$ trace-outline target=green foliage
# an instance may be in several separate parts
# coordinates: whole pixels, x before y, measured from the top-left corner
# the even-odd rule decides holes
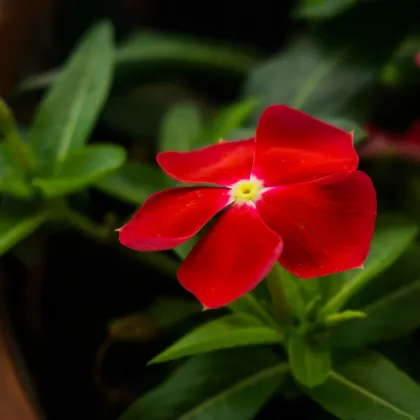
[[[266,309],[262,302],[257,299],[252,292],[241,297],[230,304],[229,307],[234,313],[243,313],[252,315],[257,318],[264,322],[266,325],[270,325],[278,329],[279,327],[275,320],[273,315]]]
[[[74,53],[67,62],[62,72],[39,106],[29,133],[29,143],[33,147],[45,173],[49,175],[57,172],[59,166],[66,158],[68,154],[84,145],[95,124],[108,93],[111,85],[114,62],[114,52],[112,28],[108,23],[102,23],[95,26],[86,34]]]
[[[274,305],[284,312],[285,309],[298,319],[303,319],[305,312],[305,305],[298,282],[298,279],[278,264],[275,265],[267,277],[268,284]],[[277,314],[282,318],[282,314]]]
[[[123,201],[136,205],[143,203],[148,196],[158,191],[169,187],[168,181],[161,170],[154,166],[138,162],[128,162],[116,171],[102,178],[95,183],[96,187],[106,193]]]
[[[303,385],[311,388],[321,384],[327,379],[331,366],[331,358],[330,349],[325,344],[312,342],[302,335],[292,335],[288,340],[287,347],[289,358],[290,367],[293,374],[297,381]]]
[[[0,140],[3,140],[8,146],[11,152],[8,158],[8,165],[14,165],[24,171],[29,171],[33,170],[36,164],[34,153],[30,146],[22,141],[20,137],[11,111],[5,102],[0,97]]]
[[[200,355],[192,358],[179,368],[162,384],[139,399],[121,416],[118,420],[136,420],[144,417],[150,420],[208,420],[212,419],[225,420],[252,420],[259,410],[270,398],[282,382],[289,367],[268,350],[257,348],[245,348]]]
[[[366,314],[366,318],[353,321],[334,331],[333,341],[336,345],[356,347],[357,346],[363,346],[382,341],[385,341],[404,336],[420,326],[420,310],[419,306],[420,292],[420,280],[416,280],[389,293],[378,297],[367,305],[360,309]]]
[[[385,358],[377,354],[368,352],[356,352],[349,360],[337,366],[335,371],[331,372],[326,382],[319,386],[310,390],[306,390],[309,396],[334,415],[341,419],[368,420],[380,420],[384,419],[391,420],[414,420],[420,417],[420,387],[403,372]]]
[[[25,175],[16,164],[14,159],[12,150],[10,148],[9,144],[2,142],[0,144],[0,192],[20,198],[27,198],[31,196],[33,191],[26,181]]]
[[[195,105],[187,103],[181,103],[172,107],[165,116],[162,126],[159,141],[159,149],[161,152],[170,151],[187,151],[192,149],[203,128],[201,113]]]
[[[419,85],[419,79],[418,77],[419,69],[414,60],[414,56],[420,51],[420,36],[410,34],[401,44],[387,65],[383,69],[381,75],[381,81],[388,86],[397,87],[405,86],[418,87]]]
[[[255,109],[259,102],[257,99],[252,98],[238,102],[224,108],[215,116],[201,136],[203,143],[215,143],[218,141],[223,140],[241,127],[246,121],[251,113]],[[252,135],[246,135],[244,136],[238,136],[237,139],[252,137]]]
[[[263,108],[271,104],[282,103],[302,110],[312,114],[319,114],[327,116],[342,117],[341,113],[352,99],[367,85],[373,84],[376,74],[374,69],[349,67],[348,60],[348,54],[344,47],[340,50],[332,50],[324,49],[315,38],[303,37],[293,42],[287,50],[260,65],[252,72],[245,89],[245,96],[257,96],[263,98],[261,105],[252,116],[255,123]]]
[[[34,178],[33,185],[41,190],[46,197],[53,197],[65,195],[72,193],[87,187],[93,184],[101,178],[118,168],[124,163],[125,157],[125,150],[119,146],[113,145],[97,145],[87,146],[73,152],[69,153],[61,163],[54,177]]]
[[[318,20],[331,18],[345,11],[350,8],[360,0],[300,0],[299,5],[295,12],[296,17],[305,18],[311,20]]]
[[[101,241],[108,242],[118,218],[113,214],[100,226],[71,207],[87,188],[94,187],[120,201],[139,206],[152,194],[175,184],[151,161],[151,151],[185,151],[227,140],[253,137],[261,111],[269,104],[285,103],[354,134],[355,146],[368,137],[362,127],[368,122],[375,95],[364,96],[382,83],[392,87],[417,85],[413,56],[419,49],[418,36],[410,33],[409,25],[393,25],[394,6],[384,1],[379,21],[376,6],[355,0],[301,0],[295,12],[298,17],[319,22],[273,57],[261,62],[254,53],[192,38],[148,32],[135,33],[115,50],[112,27],[106,22],[95,25],[84,36],[61,69],[25,80],[21,91],[51,86],[39,105],[26,140],[7,105],[0,100],[0,256],[49,221],[67,223]],[[418,229],[411,221],[398,224],[387,222],[377,229],[364,268],[303,282],[276,264],[266,283],[229,305],[230,314],[216,313],[217,317],[187,333],[151,360],[151,365],[175,360],[178,367],[162,384],[144,394],[121,416],[120,420],[211,420],[251,420],[278,391],[288,373],[292,388],[305,393],[335,417],[349,420],[420,419],[420,386],[383,356],[365,351],[363,347],[407,336],[420,326],[419,245],[413,245]],[[198,302],[166,298],[155,301],[149,308],[113,320],[108,328],[109,340],[147,343],[202,312]],[[246,78],[242,99],[221,107],[207,120],[205,111],[214,99],[204,93],[194,102],[189,99],[190,85],[200,78],[219,83],[226,76],[235,83]],[[117,144],[87,143],[101,115],[104,123],[127,135],[136,160],[126,161],[126,150]],[[154,82],[189,82],[177,103],[171,95],[137,94]],[[139,259],[166,274],[173,276],[179,264],[169,253],[144,254]],[[174,253],[183,261],[197,240],[197,236],[175,248]],[[378,19],[371,38],[366,37],[366,26]],[[113,85],[115,89],[103,115],[102,113]],[[133,79],[140,89],[130,89]],[[344,347],[354,348],[349,356]]]
[[[121,44],[116,53],[116,63],[117,67],[116,82],[121,84],[128,79],[133,79],[145,81],[150,80],[155,80],[157,74],[162,78],[168,75],[172,76],[177,70],[181,69],[185,72],[205,70],[207,74],[217,73],[243,76],[256,64],[259,54],[253,51],[228,45],[219,45],[185,36],[180,36],[173,34],[156,33],[143,31],[132,35]],[[21,93],[33,90],[42,89],[47,87],[56,80],[60,73],[58,69],[41,74],[32,76],[22,83],[19,89]]]
[[[240,314],[231,314],[212,321],[197,328],[185,336],[154,358],[150,363],[159,363],[168,361],[187,356],[221,349],[262,344],[271,344],[281,342],[283,338],[277,329],[268,326],[258,319],[250,315]]]
[[[322,310],[324,314],[332,313],[341,309],[345,304],[369,282],[382,271],[383,271],[395,261],[411,243],[417,234],[417,226],[398,226],[396,227],[389,227],[376,231],[373,239],[368,257],[364,264],[363,269],[358,269],[349,271],[336,276],[332,276],[328,281],[332,280],[343,284],[342,288],[328,301]]]
[[[50,213],[46,210],[37,210],[27,205],[23,202],[9,198],[3,198],[0,204],[0,255],[2,255],[20,241],[24,239],[31,234],[49,219]]]
[[[287,47],[266,61],[261,63],[251,72],[244,89],[244,96],[257,96],[263,100],[252,116],[252,121],[256,122],[261,112],[267,105],[282,103],[302,110],[310,114],[344,118],[364,122],[373,98],[372,91],[377,83],[384,65],[388,63],[395,50],[411,30],[408,20],[405,25],[395,26],[395,8],[392,2],[382,2],[380,8],[373,2],[355,2],[355,6],[349,8],[334,19],[317,26],[313,30],[295,38]],[[308,0],[303,3],[311,8],[305,13],[320,11],[336,13],[346,8],[347,0]],[[408,5],[407,14],[411,20],[410,12],[416,14],[414,5]],[[373,31],[370,23],[374,21],[378,22]],[[381,20],[377,21],[378,9],[381,14]],[[355,21],[361,23],[355,31]],[[391,25],[393,30],[388,30]]]
[[[332,314],[327,316],[324,322],[325,327],[328,329],[335,327],[342,326],[343,324],[347,324],[352,321],[366,318],[366,313],[361,311],[347,310],[346,311]]]

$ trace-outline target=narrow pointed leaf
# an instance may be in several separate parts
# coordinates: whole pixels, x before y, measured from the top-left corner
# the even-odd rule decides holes
[[[283,381],[288,370],[287,364],[282,362],[270,351],[260,348],[248,348],[209,353],[194,357],[189,360],[177,370],[163,384],[138,399],[118,420],[136,420],[140,419],[155,420],[201,420],[206,419],[229,420],[253,420],[261,408],[273,395]]]
[[[343,273],[336,278],[333,276],[327,281],[341,281],[343,286],[326,304],[321,311],[325,314],[327,314],[339,311],[352,297],[366,286],[377,275],[388,267],[398,258],[414,239],[417,233],[417,227],[408,225],[406,226],[401,226],[384,228],[379,230],[375,233],[367,260],[365,261],[363,269],[358,269]]]
[[[304,317],[305,309],[305,303],[302,296],[299,284],[299,280],[289,272],[287,271],[277,263],[273,268],[267,277],[269,287],[274,303],[278,308],[279,311],[283,311],[281,307],[286,304],[288,305],[287,311],[300,320]]]
[[[210,322],[197,328],[154,358],[150,363],[160,363],[192,355],[221,349],[262,344],[267,344],[280,343],[284,337],[277,330],[265,325],[259,320],[249,315],[241,314],[231,314]]]
[[[367,316],[365,312],[359,311],[348,310],[346,311],[332,314],[327,316],[324,322],[324,326],[328,329],[337,327],[342,325],[347,324],[352,321],[363,319]]]
[[[20,198],[27,198],[31,196],[33,192],[33,190],[25,178],[25,174],[17,166],[12,152],[8,144],[4,142],[0,142],[0,192]]]
[[[386,341],[405,336],[420,326],[420,280],[417,280],[390,293],[379,297],[361,309],[366,313],[366,318],[352,321],[341,326],[333,331],[332,342],[336,345],[350,347],[355,347],[366,346],[377,342]]]
[[[300,0],[299,5],[294,14],[300,18],[304,18],[310,20],[319,20],[328,19],[333,17],[345,11],[355,5],[359,0]]]
[[[162,124],[159,142],[159,149],[161,152],[170,151],[187,151],[193,148],[203,128],[202,118],[199,110],[196,105],[189,103],[182,103],[171,108],[165,116]]]
[[[190,74],[199,70],[212,74],[217,73],[244,76],[258,61],[260,54],[237,46],[218,44],[186,36],[181,36],[171,33],[162,33],[142,31],[132,35],[119,46],[116,59],[117,63],[117,83],[123,82],[128,76],[144,81],[155,80],[157,75],[162,78],[166,76],[173,77],[175,70],[181,69],[183,74]],[[19,88],[20,92],[42,89],[54,82],[59,76],[61,69],[53,69],[41,74],[31,76],[24,81]]]
[[[336,370],[330,374],[327,380],[320,386],[306,391],[309,396],[331,413],[341,419],[362,420],[415,420],[420,418],[420,387],[408,376],[385,358],[376,353],[366,352],[354,353],[350,360],[338,366]]]
[[[4,101],[0,97],[0,141],[3,139],[10,149],[10,164],[24,171],[32,171],[36,165],[36,161],[34,153],[29,144],[25,143],[19,135],[13,115],[11,110]]]
[[[292,372],[297,381],[303,385],[310,388],[317,386],[324,382],[327,378],[331,368],[331,358],[330,349],[324,345],[312,343],[302,336],[297,335],[295,336],[291,336],[288,342],[288,347],[289,361]]]
[[[262,303],[254,296],[253,292],[250,292],[236,300],[229,305],[228,306],[231,311],[238,314],[248,314],[253,316],[263,322],[264,324],[280,330],[281,327],[279,326],[273,316]]]
[[[110,89],[114,62],[114,51],[112,27],[107,23],[100,23],[92,28],[83,38],[73,54],[68,60],[60,74],[38,108],[33,124],[29,133],[29,142],[33,147],[45,170],[51,171],[56,162],[62,162],[70,152],[84,145],[95,124]]]
[[[241,128],[251,113],[256,107],[259,101],[256,99],[250,98],[230,105],[222,109],[209,124],[202,134],[201,138],[201,143],[206,143],[210,144],[218,141],[224,139],[236,130]],[[248,134],[241,138],[248,138],[254,136]]]
[[[51,214],[47,211],[39,211],[31,209],[27,202],[20,201],[16,201],[12,199],[4,198],[0,203],[0,256],[5,253],[15,245],[31,234],[45,222],[46,222]]]

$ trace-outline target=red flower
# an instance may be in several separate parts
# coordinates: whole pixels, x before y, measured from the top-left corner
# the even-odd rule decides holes
[[[353,147],[351,134],[315,119],[299,111],[280,105],[268,107],[261,116],[254,139],[225,142],[189,152],[166,152],[158,155],[157,160],[162,169],[174,179],[186,183],[215,185],[180,187],[156,193],[149,198],[133,218],[120,231],[120,240],[123,245],[139,251],[153,251],[169,249],[183,243],[194,235],[215,215],[225,209],[217,220],[200,239],[181,266],[177,275],[182,285],[196,296],[206,308],[216,308],[231,302],[252,289],[269,271],[277,260],[290,272],[305,279],[360,267],[367,256],[373,232],[376,213],[376,199],[373,184],[365,173],[357,171],[358,157]]]

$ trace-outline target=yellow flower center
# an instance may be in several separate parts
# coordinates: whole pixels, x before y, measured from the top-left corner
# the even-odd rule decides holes
[[[259,199],[261,194],[261,191],[263,187],[262,183],[258,180],[241,180],[234,184],[231,188],[231,195],[234,200],[239,204],[249,204],[253,203]]]

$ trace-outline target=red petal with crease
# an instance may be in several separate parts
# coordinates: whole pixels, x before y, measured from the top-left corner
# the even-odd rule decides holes
[[[178,272],[178,278],[182,285],[196,296],[206,308],[216,308],[228,304],[254,288],[258,282],[262,280],[276,261],[282,250],[282,239],[268,227],[261,219],[253,206],[244,205],[240,206],[234,204],[224,212],[216,222],[199,241],[187,257]]]
[[[266,109],[260,119],[256,133],[255,161],[252,171],[253,175],[262,180],[265,186],[270,186],[309,181],[338,172],[343,172],[356,169],[358,164],[358,157],[353,147],[352,134],[325,123],[297,110],[281,105],[275,105]]]
[[[228,186],[241,179],[249,179],[253,160],[255,142],[253,138],[248,140],[228,141],[213,145],[197,150],[189,152],[166,152],[158,154],[157,158],[157,162],[168,175],[179,181],[189,183],[207,183]]]
[[[153,251],[170,249],[186,241],[198,232],[213,216],[227,205],[230,199],[229,190],[224,188],[194,187],[180,187],[159,192],[149,197],[140,209],[130,221],[120,229],[119,239],[122,244],[138,251]]]
[[[284,250],[278,261],[288,270],[299,277],[308,278],[320,276],[360,267],[364,261],[368,253],[373,233],[376,214],[376,195],[371,179],[364,172],[357,171],[349,173],[333,175],[317,181],[281,187],[275,187],[267,191],[257,203],[257,209],[263,220],[283,238]]]

